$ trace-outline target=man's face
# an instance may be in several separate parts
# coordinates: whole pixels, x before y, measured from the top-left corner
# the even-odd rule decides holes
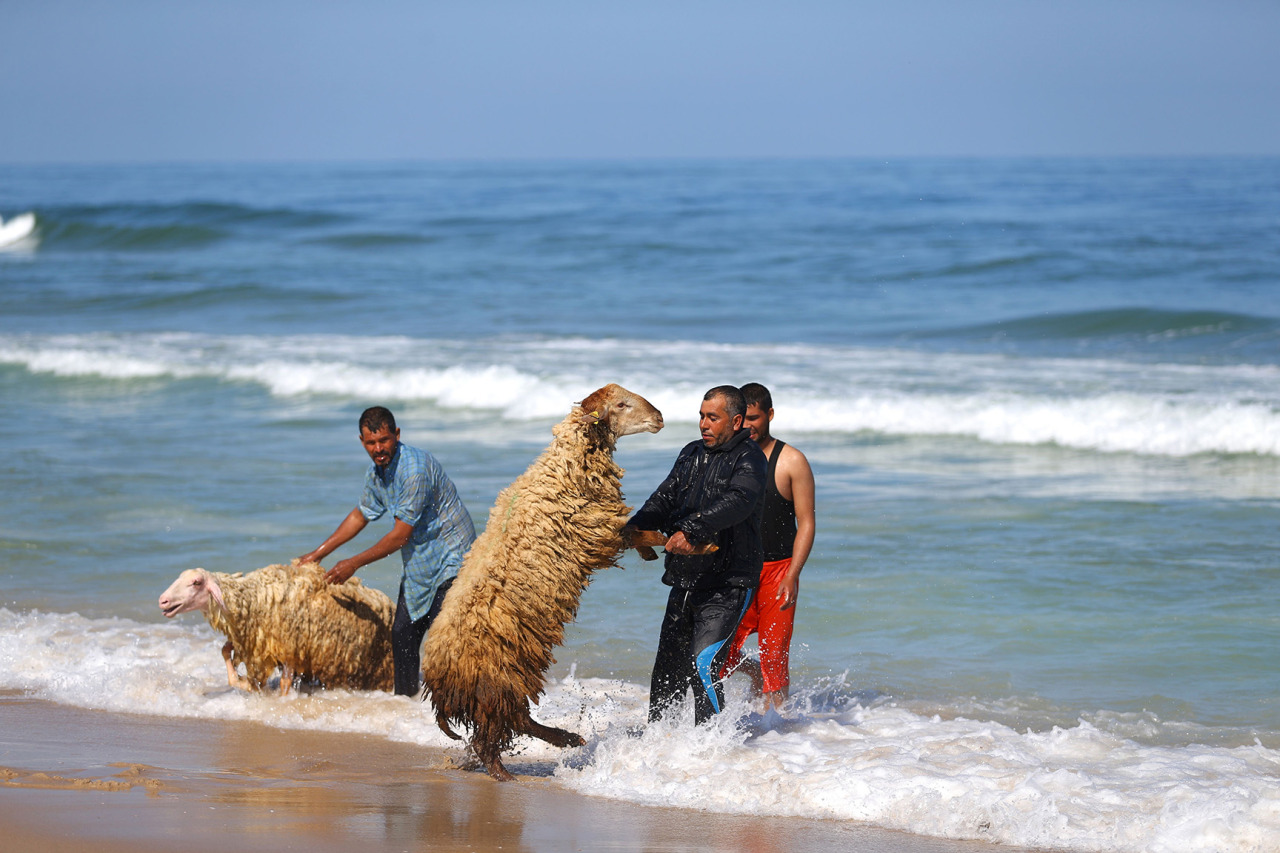
[[[731,418],[728,414],[724,398],[718,396],[708,400],[704,400],[701,405],[699,425],[703,443],[708,448],[714,448],[727,442],[742,425],[742,416],[736,415]]]
[[[748,405],[743,423],[744,427],[750,430],[750,437],[759,444],[767,442],[770,437],[770,423],[773,416],[773,409],[762,410],[758,404],[753,403]]]
[[[366,427],[361,429],[360,439],[363,446],[375,465],[383,467],[389,463],[395,451],[399,438],[399,427],[392,431],[388,426],[384,426],[375,432],[370,432]]]

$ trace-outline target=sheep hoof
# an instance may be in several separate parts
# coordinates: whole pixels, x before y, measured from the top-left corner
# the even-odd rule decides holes
[[[491,760],[485,763],[485,768],[488,774],[497,781],[502,782],[514,781],[515,777],[505,768],[499,759],[495,757]]]
[[[469,745],[468,754],[469,759],[468,763],[470,767],[477,768],[482,767],[489,776],[499,782],[513,781],[515,777],[502,764],[500,751],[489,745],[481,746],[473,742]]]

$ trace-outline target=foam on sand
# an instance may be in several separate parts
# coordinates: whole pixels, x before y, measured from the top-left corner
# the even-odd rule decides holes
[[[750,716],[742,682],[729,682],[731,711],[696,729],[688,717],[645,726],[647,694],[641,685],[608,678],[577,678],[573,672],[550,683],[536,714],[541,722],[581,732],[588,745],[567,752],[530,739],[519,740],[507,765],[517,775],[553,776],[566,788],[596,797],[724,814],[830,819],[951,839],[1084,851],[1259,851],[1280,834],[1280,750],[1255,742],[1231,746],[1163,737],[1158,720],[1139,727],[1101,717],[1065,725],[1018,728],[994,721],[993,708],[950,709],[946,714],[891,699],[800,687],[796,709],[781,720]],[[68,706],[173,719],[239,721],[305,732],[346,732],[441,750],[462,764],[462,750],[437,729],[430,705],[390,694],[337,690],[279,698],[227,689],[218,638],[203,624],[144,624],[125,619],[88,619],[75,614],[16,613],[0,608],[0,688]]]

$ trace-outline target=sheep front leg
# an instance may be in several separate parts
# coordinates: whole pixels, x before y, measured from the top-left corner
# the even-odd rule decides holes
[[[228,681],[228,685],[233,688],[249,691],[252,687],[248,679],[239,675],[236,664],[232,661],[234,649],[232,642],[227,641],[222,648],[222,655],[227,668]]]
[[[643,531],[624,527],[623,539],[624,547],[634,548],[644,561],[652,561],[657,559],[657,554],[653,549],[657,547],[664,547],[669,538],[659,531]],[[718,545],[710,542],[694,546],[692,554],[699,555],[714,553],[718,550]]]

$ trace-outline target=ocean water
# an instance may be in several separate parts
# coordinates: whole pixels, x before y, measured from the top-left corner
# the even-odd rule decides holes
[[[508,765],[589,794],[709,810],[843,819],[930,835],[1079,851],[1280,851],[1280,159],[977,160],[0,167],[0,218],[35,212],[36,234],[0,253],[0,689],[83,707],[368,733],[453,750],[424,706],[409,699],[336,690],[272,699],[227,690],[216,636],[195,614],[164,622],[155,598],[183,568],[244,571],[304,553],[324,538],[358,499],[365,464],[354,421],[364,406],[382,402],[396,410],[406,440],[438,455],[481,525],[494,496],[536,456],[573,402],[611,380],[643,394],[665,413],[663,433],[624,438],[618,452],[629,502],[642,503],[695,432],[699,399],[710,385],[762,381],[775,392],[775,433],[805,451],[817,476],[818,540],[802,579],[793,656],[793,703],[782,717],[754,715],[743,680],[731,680],[729,711],[699,730],[687,718],[626,735],[642,719],[664,592],[657,569],[634,556],[594,579],[552,673],[538,717],[582,731],[589,745],[567,752],[522,742]],[[399,565],[392,559],[361,570],[365,582],[394,594]]]

